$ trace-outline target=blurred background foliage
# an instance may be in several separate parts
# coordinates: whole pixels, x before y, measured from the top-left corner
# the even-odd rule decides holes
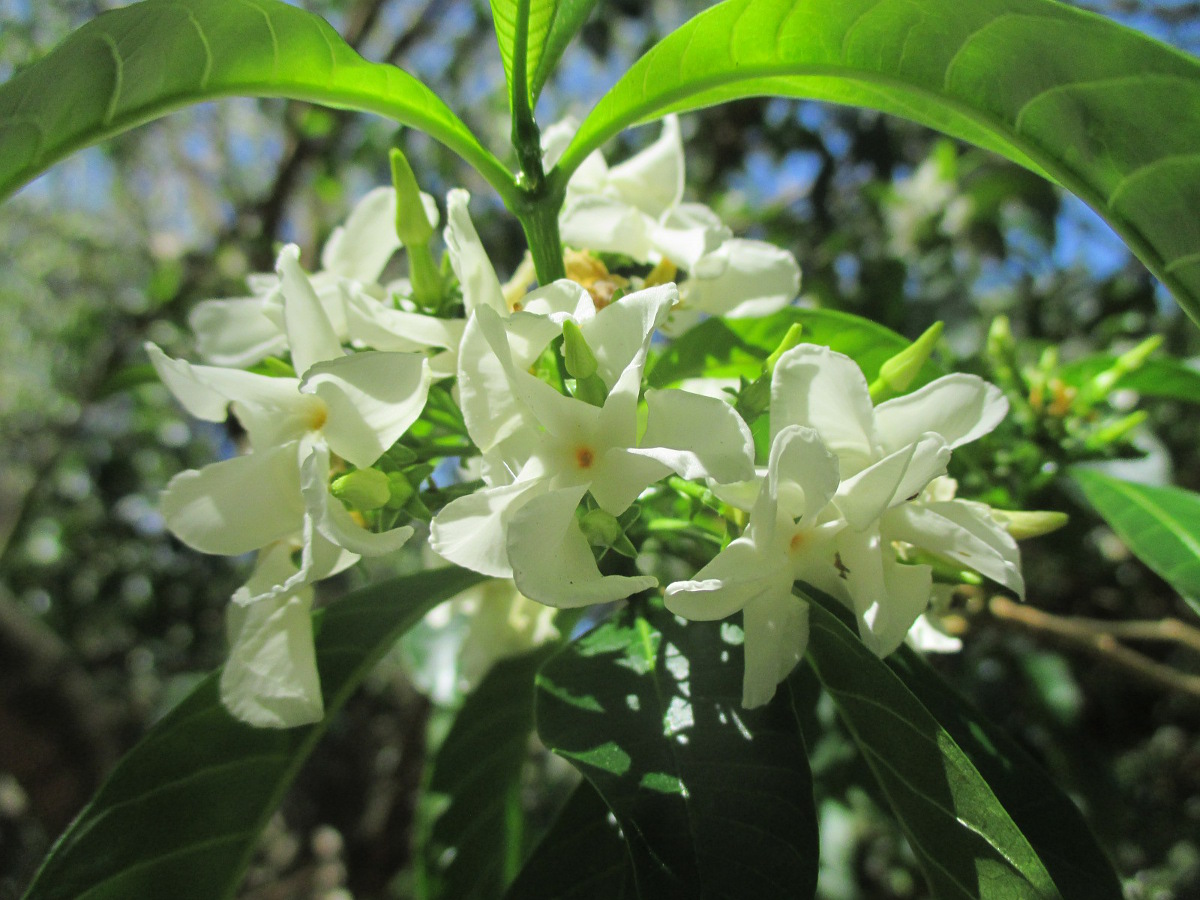
[[[0,209],[0,693],[0,898],[15,897],[45,850],[121,753],[223,653],[222,609],[248,563],[192,554],[167,535],[155,508],[156,493],[175,472],[229,452],[236,435],[188,419],[145,374],[141,342],[151,338],[174,356],[189,353],[186,313],[201,298],[242,295],[246,274],[270,269],[279,241],[297,241],[308,259],[355,198],[387,178],[387,147],[403,145],[425,189],[440,199],[455,184],[470,188],[479,231],[502,273],[515,267],[524,251],[519,227],[473,173],[429,140],[379,121],[276,101],[231,100],[188,110],[71,157]],[[1070,511],[1069,528],[1025,545],[1029,603],[1055,616],[1196,622],[1194,614],[1054,477],[1069,453],[1072,422],[1085,419],[1057,365],[1094,352],[1121,353],[1152,334],[1164,335],[1163,354],[1195,361],[1199,333],[1103,223],[1075,200],[1009,163],[876,113],[772,99],[744,101],[685,118],[689,198],[709,203],[741,234],[770,240],[795,252],[804,270],[804,301],[870,317],[912,338],[938,318],[946,322],[942,362],[1007,383],[1021,412],[960,474],[965,492],[997,504]],[[958,597],[965,652],[934,661],[949,679],[1030,749],[1083,806],[1135,899],[1200,897],[1200,696],[1179,684],[1147,682],[1112,657],[999,614],[978,589]],[[271,827],[242,895],[248,898],[409,897],[413,831],[427,736],[445,730],[445,720],[391,662],[381,668],[319,749]],[[395,62],[429,83],[494,150],[507,144],[503,80],[486,3],[427,0],[305,0],[369,58]],[[832,900],[926,897],[914,860],[878,797],[855,786],[862,765],[826,703],[817,702],[826,735],[812,749],[822,813],[822,897]],[[584,28],[538,107],[542,124],[585,111],[637,55],[707,2],[607,0]],[[1113,400],[1118,412],[1139,408],[1149,416],[1128,435],[1146,456],[1122,474],[1200,489],[1198,398],[1139,398],[1126,389]],[[6,78],[110,2],[0,0],[0,76]],[[1108,0],[1092,7],[1194,53],[1200,50],[1200,3],[1177,0]],[[1169,641],[1136,648],[1183,674],[1200,672],[1200,655]],[[564,771],[542,755],[533,764],[558,793],[531,788],[530,805],[545,810],[561,793]],[[988,327],[1005,315],[1015,339],[1002,354],[988,353]],[[655,137],[654,127],[626,133],[607,154],[613,160]]]

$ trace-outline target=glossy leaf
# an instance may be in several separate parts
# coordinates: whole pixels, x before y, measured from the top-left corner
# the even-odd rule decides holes
[[[1163,578],[1200,614],[1200,495],[1177,487],[1153,487],[1127,482],[1088,468],[1076,467],[1069,474],[1099,514],[1135,555]]]
[[[506,77],[511,108],[518,108],[517,98],[523,91],[527,107],[532,108],[534,96],[531,84],[533,73],[537,71],[543,49],[555,15],[557,0],[490,0],[494,26]],[[523,47],[523,60],[516,59]]]
[[[556,179],[564,179],[591,152],[629,125],[746,96],[773,95],[808,98],[872,108],[913,120],[996,152],[1058,182],[1100,213],[1194,318],[1200,322],[1200,220],[1195,215],[1200,188],[1200,61],[1102,17],[1050,0],[728,0],[684,24],[645,54],[595,106],[563,156]]]
[[[1021,898],[1057,898],[1061,896],[1043,862],[965,752],[888,666],[876,657],[840,619],[815,600],[810,603],[809,660],[878,781],[914,851],[935,897],[981,900],[1017,900]]]
[[[323,19],[279,0],[146,0],[100,15],[69,36],[48,55],[23,69],[0,89],[0,198],[7,195],[71,152],[190,104],[228,96],[285,97],[336,107],[376,113],[427,132],[471,163],[506,198],[513,190],[511,175],[432,91],[398,67],[363,60]]]
[[[904,337],[867,319],[838,311],[789,307],[762,318],[732,319],[710,318],[691,329],[671,344],[655,361],[647,377],[651,387],[664,387],[688,378],[754,378],[761,374],[763,362],[778,346],[793,324],[802,325],[802,341],[828,346],[855,359],[869,381],[873,380],[884,362],[911,344]],[[930,360],[912,385],[914,389],[944,373]]]
[[[1076,805],[1006,732],[983,717],[916,653],[906,646],[887,658],[887,664],[967,755],[1036,851],[1065,900],[1123,900],[1122,887],[1111,865]]]
[[[546,745],[572,762],[602,795],[623,831],[632,858],[639,896],[646,898],[718,896],[803,899],[815,891],[818,849],[811,777],[791,692],[785,686],[769,706],[749,711],[740,708],[743,662],[739,631],[711,623],[685,624],[656,604],[641,614],[630,608],[565,648],[543,666],[538,678],[537,731]]]
[[[596,4],[598,0],[557,0],[555,12],[536,68],[530,70],[531,91],[535,101],[568,45],[578,32]]]
[[[322,723],[289,730],[256,729],[232,718],[218,700],[218,675],[211,675],[165,717],[125,756],[94,798],[55,845],[26,895],[26,900],[125,900],[136,897],[185,897],[202,900],[232,897],[265,825],[308,754],[365,675],[403,632],[417,622],[430,608],[480,580],[480,576],[460,569],[442,569],[381,582],[340,601],[317,616],[317,655],[327,713]]]
[[[574,791],[504,897],[504,900],[630,900],[637,896],[632,869],[620,831],[608,808],[590,783],[584,780]]]
[[[448,796],[450,803],[436,820],[423,848],[425,898],[452,898],[456,900],[499,897],[518,871],[528,838],[521,806],[521,777],[534,727],[533,709],[535,672],[553,648],[547,647],[497,662],[462,705],[433,762],[427,790]]]

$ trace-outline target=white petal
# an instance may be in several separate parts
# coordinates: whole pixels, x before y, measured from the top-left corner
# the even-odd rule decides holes
[[[303,462],[301,468],[302,488],[308,515],[319,533],[331,543],[360,556],[379,556],[394,552],[404,545],[414,532],[412,527],[404,526],[381,532],[373,532],[361,526],[340,501],[331,494],[328,488],[330,472],[328,450],[318,446]]]
[[[235,400],[244,400],[260,406],[284,407],[298,404],[298,380],[287,378],[272,378],[239,370],[215,366],[199,366],[166,356],[155,344],[146,343],[144,347],[157,374],[170,391],[191,415],[206,421],[221,422],[227,418],[228,405]]]
[[[701,204],[682,204],[669,211],[649,227],[648,238],[657,254],[670,260],[690,271],[699,266],[702,260],[717,250],[732,237],[732,232],[711,209]]]
[[[699,274],[712,264],[708,258],[702,259],[681,286],[681,298],[686,305],[711,314],[732,318],[768,315],[791,303],[798,294],[800,282],[800,270],[793,254],[765,242],[730,238],[709,256],[717,258],[721,265],[710,269],[711,274],[704,278]]]
[[[657,586],[654,576],[604,576],[600,573],[588,544],[575,517],[575,511],[585,491],[585,487],[554,490],[531,499],[512,515],[508,531],[508,553],[517,590],[531,599],[561,609],[614,601]]]
[[[923,652],[948,653],[959,652],[963,645],[961,640],[945,633],[932,624],[927,615],[922,615],[915,621],[906,638],[906,642],[910,647]]]
[[[837,536],[837,546],[853,608],[858,618],[860,635],[865,645],[880,657],[890,654],[901,644],[915,620],[928,609],[932,588],[932,569],[925,565],[908,565],[897,562],[891,545],[882,541],[877,528],[865,533],[844,530]]]
[[[230,656],[221,674],[220,689],[222,702],[233,716],[256,727],[287,728],[319,721],[325,715],[316,664],[311,617],[311,591],[301,591],[276,600],[264,600],[248,606],[230,605],[227,611],[228,630],[231,636]]]
[[[304,508],[300,488],[298,449],[295,443],[211,464],[200,470],[189,470],[176,475],[169,483],[161,496],[160,505],[168,527],[184,543],[202,552],[226,555],[240,555],[299,532],[303,524]]]
[[[744,607],[756,597],[785,581],[790,592],[791,579],[784,565],[764,555],[753,541],[744,536],[734,540],[690,580],[673,582],[665,590],[665,604],[670,611],[692,621],[708,621],[726,618]]]
[[[372,189],[358,201],[342,226],[335,229],[324,246],[321,257],[322,268],[326,271],[342,277],[368,283],[377,282],[388,261],[401,246],[396,230],[396,192],[389,186]]]
[[[709,477],[718,482],[729,483],[749,480],[754,474],[754,449],[753,438],[746,423],[727,402],[679,390],[649,390],[646,394],[648,409],[646,430],[640,442],[642,451],[657,450],[654,457],[669,466],[683,478],[694,479]]]
[[[809,635],[808,604],[792,595],[790,582],[784,587],[764,594],[748,603],[743,612],[745,667],[742,704],[746,709],[764,705],[772,699],[779,683],[786,679],[804,655]]]
[[[841,483],[837,493],[837,506],[853,528],[861,530],[877,519],[888,509],[920,493],[930,481],[945,474],[951,452],[938,435],[928,433],[917,442],[900,449]]]
[[[277,323],[264,314],[262,297],[207,300],[197,304],[189,314],[188,322],[196,338],[198,355],[213,365],[240,368],[252,366],[266,357],[281,354],[287,349],[286,336]]]
[[[478,447],[485,453],[524,424],[526,412],[513,393],[507,372],[512,351],[505,362],[491,349],[477,311],[467,322],[458,358],[458,385],[460,406],[469,435]],[[541,317],[529,316],[521,320],[545,324],[551,330],[546,343],[559,328]],[[510,327],[519,328],[523,326],[510,320]],[[507,340],[501,350],[507,350]]]
[[[410,352],[434,348],[457,350],[461,342],[466,322],[460,319],[446,319],[390,308],[362,291],[349,291],[346,296],[347,325],[349,337],[372,349],[384,351]]]
[[[942,377],[914,392],[881,404],[875,409],[878,432],[887,450],[893,450],[913,441],[923,432],[934,432],[942,436],[951,448],[970,442],[992,431],[1008,412],[1008,402],[999,388],[973,375],[958,373]]]
[[[656,218],[681,201],[684,188],[685,166],[682,142],[678,119],[672,115],[664,118],[661,134],[655,142],[624,162],[610,169],[607,178],[607,187],[625,202]]]
[[[578,322],[580,329],[597,360],[599,376],[611,390],[623,373],[630,365],[637,364],[639,376],[654,332],[666,318],[678,297],[676,285],[666,284],[629,294],[599,311],[593,319]]]
[[[418,354],[369,351],[314,364],[300,385],[302,391],[316,395],[326,404],[329,413],[321,431],[333,451],[359,468],[370,466],[406,432],[424,408],[431,380],[428,362]]]
[[[578,321],[592,318],[596,313],[594,301],[583,286],[564,277],[530,292],[520,300],[520,310],[549,317],[560,326],[565,317],[569,317]]]
[[[560,214],[560,233],[564,244],[597,252],[607,252],[624,254],[639,262],[649,262],[654,250],[649,234],[656,224],[643,213],[623,200],[591,194],[569,196]]]
[[[768,489],[780,511],[794,521],[803,518],[811,525],[833,497],[839,485],[839,470],[837,457],[830,453],[815,430],[799,426],[788,426],[777,433],[771,446],[768,468]]]
[[[821,346],[802,344],[785,352],[779,359],[772,378],[770,415],[772,437],[787,425],[801,425],[815,429],[828,449],[839,457],[843,477],[850,476],[874,461],[877,442],[874,423],[874,412],[866,381],[858,365],[849,357]]]
[[[466,318],[479,307],[487,306],[501,313],[507,313],[508,309],[499,280],[474,227],[468,212],[469,195],[465,190],[455,189],[447,194],[447,225],[443,232],[452,268],[461,286]]]
[[[621,448],[606,450],[588,472],[582,474],[577,483],[584,481],[589,485],[593,497],[601,508],[613,515],[621,515],[648,486],[671,473],[671,467],[655,458],[655,451]]]
[[[277,261],[277,269],[280,276],[283,290],[285,323],[295,371],[302,376],[313,364],[343,356],[341,344],[330,318],[310,281],[299,265],[299,249],[294,245],[287,245],[281,251]]]
[[[432,520],[429,543],[435,552],[450,562],[493,577],[512,577],[512,568],[508,557],[507,540],[509,521],[518,508],[534,495],[547,489],[545,480],[528,480],[500,486],[485,488],[454,500],[443,508]]]
[[[907,504],[888,516],[888,535],[972,569],[1011,590],[1019,596],[1024,597],[1024,583],[1020,567],[1020,556],[1018,546],[1006,529],[990,515],[986,506],[965,501],[954,500],[924,504]]]

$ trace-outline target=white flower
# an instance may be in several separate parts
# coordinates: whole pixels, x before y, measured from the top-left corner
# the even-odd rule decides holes
[[[801,344],[781,356],[772,379],[771,424],[773,435],[794,423],[814,428],[839,460],[842,480],[833,502],[848,525],[837,534],[835,564],[841,576],[832,593],[848,603],[855,612],[864,642],[881,657],[893,651],[929,604],[932,588],[932,567],[897,558],[897,549],[912,548],[967,566],[1019,593],[1023,591],[1014,543],[984,505],[934,499],[926,490],[945,471],[952,449],[990,432],[1007,413],[1008,405],[999,389],[972,375],[947,375],[912,393],[873,407],[866,381],[854,361],[825,347]]]
[[[701,313],[734,317],[767,315],[789,304],[798,294],[801,273],[793,255],[765,242],[732,238],[732,233],[711,209],[701,204],[684,202],[684,154],[677,117],[664,117],[662,133],[654,143],[621,164],[610,168],[598,150],[587,157],[570,179],[560,221],[561,235],[566,244],[596,252],[618,252],[646,264],[665,260],[688,271],[688,277],[680,282],[680,305],[669,323],[669,331],[676,334],[699,319]],[[548,164],[558,157],[575,127],[569,121],[547,129],[546,152]]]
[[[490,305],[477,308],[466,332],[459,379],[468,431],[484,452],[485,488],[450,503],[434,518],[430,544],[445,558],[484,574],[514,578],[518,589],[528,597],[555,606],[578,606],[618,599],[657,584],[650,576],[602,576],[574,514],[587,493],[603,511],[619,516],[651,484],[673,471],[687,478],[712,477],[723,482],[752,476],[752,439],[744,423],[725,402],[679,391],[648,391],[647,429],[638,441],[638,398],[649,339],[676,297],[672,284],[631,294],[597,312],[584,291],[565,281],[543,289],[575,306],[575,314],[517,312],[505,321]],[[528,361],[537,358],[568,317],[576,322],[595,355],[608,395],[601,407],[566,396],[528,372]],[[489,352],[465,352],[475,332]]]
[[[388,552],[400,546],[412,532],[407,527],[376,535],[360,527],[328,490],[332,453],[360,468],[372,465],[415,421],[424,406],[431,377],[427,361],[421,355],[381,351],[345,354],[324,308],[298,263],[298,250],[285,246],[279,259],[288,343],[299,378],[274,378],[222,367],[199,366],[169,358],[152,344],[146,349],[163,382],[190,413],[206,421],[223,422],[231,409],[247,432],[252,453],[179,474],[169,483],[161,502],[168,526],[185,543],[204,552],[238,555],[304,532],[309,523],[310,544],[314,534],[355,554]]]
[[[791,425],[779,431],[773,440],[766,475],[759,478],[759,489],[745,530],[690,580],[673,583],[666,588],[666,606],[673,612],[692,620],[722,619],[741,609],[743,613],[745,664],[742,705],[749,708],[766,704],[803,655],[808,639],[808,605],[792,593],[793,582],[801,579],[828,589],[839,575],[833,565],[835,536],[845,524],[830,504],[839,483],[838,463],[812,429]]]

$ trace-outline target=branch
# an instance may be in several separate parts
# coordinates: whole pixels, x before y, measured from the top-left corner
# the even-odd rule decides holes
[[[1182,692],[1200,699],[1200,675],[1189,674],[1153,660],[1121,644],[1115,635],[1136,639],[1169,640],[1195,649],[1200,633],[1175,620],[1165,620],[1161,623],[1147,622],[1112,623],[1089,619],[1057,616],[998,596],[989,600],[988,609],[996,619],[1019,627],[1032,633],[1050,637],[1071,648],[1083,651],[1103,661],[1121,668],[1149,684],[1172,691]]]

